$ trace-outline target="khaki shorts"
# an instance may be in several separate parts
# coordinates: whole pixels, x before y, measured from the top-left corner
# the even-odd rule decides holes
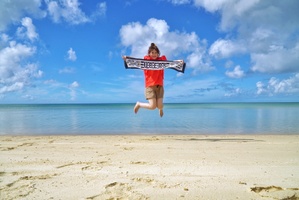
[[[145,96],[147,100],[150,99],[156,98],[154,99],[163,98],[164,96],[164,87],[159,85],[155,85],[155,86],[146,87],[145,90]]]

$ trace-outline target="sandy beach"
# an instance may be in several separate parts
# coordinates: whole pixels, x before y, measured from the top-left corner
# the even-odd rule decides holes
[[[299,199],[299,135],[214,135],[210,136],[202,135],[167,135],[161,136],[145,135],[123,135],[113,136],[103,135],[101,136],[0,136],[0,199],[71,199],[186,199]]]

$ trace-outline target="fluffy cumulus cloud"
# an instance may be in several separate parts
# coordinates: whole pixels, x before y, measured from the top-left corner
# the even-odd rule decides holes
[[[41,18],[46,16],[46,12],[40,9],[42,2],[42,0],[32,0],[12,1],[7,1],[4,0],[0,1],[0,31],[2,31],[6,30],[8,26],[12,23],[18,23],[22,19],[24,15],[29,14],[37,18]]]
[[[241,53],[246,51],[245,47],[242,45],[238,43],[236,43],[230,40],[218,39],[218,40],[214,42],[211,46],[209,50],[209,54],[217,58],[228,58],[237,53]]]
[[[245,72],[243,71],[239,65],[235,67],[233,71],[226,71],[226,73],[225,73],[228,77],[233,78],[241,78],[245,76]]]
[[[209,12],[220,14],[221,20],[219,24],[219,31],[227,34],[226,39],[219,39],[212,44],[209,53],[216,58],[225,58],[242,53],[249,53],[252,64],[251,70],[256,72],[269,73],[299,72],[298,64],[299,62],[298,50],[299,38],[299,22],[298,17],[299,1],[295,0],[282,1],[262,0],[212,0],[194,0],[192,1],[179,1],[182,3],[191,3],[198,7],[203,8]],[[179,4],[175,1],[171,1],[175,4]]]
[[[17,35],[22,38],[27,38],[32,41],[33,41],[38,38],[38,34],[35,29],[35,27],[32,22],[32,19],[28,17],[26,17],[21,20],[22,26],[17,29]]]
[[[34,86],[35,80],[41,78],[43,74],[38,65],[32,59],[35,55],[37,51],[37,47],[33,44],[38,39],[39,35],[36,31],[32,18],[28,17],[23,17],[23,15],[29,15],[35,18],[41,18],[46,16],[46,12],[40,10],[41,1],[37,0],[24,0],[17,3],[13,1],[0,1],[0,31],[3,31],[0,38],[0,95],[2,99],[6,94],[12,92],[19,92],[24,90],[28,87]],[[9,35],[4,33],[11,24],[16,25],[16,34]]]
[[[67,59],[71,61],[76,61],[77,59],[76,53],[71,47],[67,52]]]
[[[33,18],[41,18],[50,17],[55,23],[64,22],[74,25],[90,22],[94,22],[100,17],[106,16],[107,6],[106,2],[100,2],[96,5],[96,9],[88,16],[81,10],[79,0],[23,0],[21,1],[0,1],[0,31],[5,31],[9,25],[14,24],[19,24],[21,19],[23,18],[22,22],[21,22],[25,29],[27,27],[27,34],[35,32],[30,27],[30,21],[25,17],[30,15],[32,19]],[[42,7],[43,1],[46,5],[46,9],[43,9]]]
[[[85,14],[79,7],[80,4],[79,4],[78,0],[66,0],[60,1],[46,0],[46,2],[48,9],[49,15],[52,17],[53,21],[57,23],[63,20],[71,24],[77,24],[84,23],[89,21],[88,17]]]
[[[45,0],[47,7],[48,12],[54,22],[58,23],[62,21],[75,25],[84,23],[91,22],[97,19],[98,18],[96,17],[105,16],[107,8],[106,2],[101,2],[97,4],[96,8],[98,8],[90,15],[92,16],[88,16],[81,10],[79,1],[77,0],[62,0],[58,1],[52,0]]]
[[[251,59],[253,63],[252,70],[255,71],[268,73],[267,72],[275,73],[288,72],[298,72],[299,70],[299,40],[298,43],[293,48],[277,47],[272,47],[268,52],[262,53],[252,53],[251,55]]]
[[[135,57],[142,57],[147,54],[148,47],[153,41],[160,48],[161,54],[166,55],[168,59],[180,59],[177,57],[183,54],[187,54],[187,63],[188,67],[194,68],[195,71],[206,71],[214,69],[211,67],[208,59],[206,59],[207,55],[206,48],[206,42],[199,39],[196,33],[192,32],[190,33],[175,31],[171,31],[166,21],[158,19],[151,18],[144,25],[139,22],[133,22],[122,26],[120,30],[120,34],[121,42],[123,46],[131,48],[131,55]]]
[[[39,35],[34,24],[34,19],[38,19],[47,17],[51,18],[54,22],[65,22],[73,25],[90,22],[93,22],[102,16],[105,16],[107,8],[106,2],[99,2],[97,5],[95,10],[88,16],[80,9],[80,4],[78,0],[23,0],[21,1],[0,1],[0,96],[1,98],[5,97],[5,94],[12,92],[20,92],[29,87],[34,86],[36,80],[42,77],[43,73],[39,68],[38,64],[33,61],[34,57],[38,51],[38,47],[36,43],[39,39]],[[67,87],[70,91],[71,99],[76,99],[76,88],[80,86],[76,81]],[[76,53],[71,47],[67,52],[67,59],[74,62],[77,58]],[[74,73],[74,68],[66,68],[59,71],[59,73]],[[10,30],[10,34],[4,33]],[[11,29],[11,27],[15,28],[16,30]],[[42,5],[44,2],[45,6]]]
[[[74,81],[70,86],[70,88],[75,88],[79,87],[79,83],[76,81]]]
[[[264,83],[261,81],[257,82],[256,84],[257,90],[257,94],[259,95],[264,94],[268,95],[283,94],[294,94],[299,93],[299,73],[298,73],[293,76],[286,79],[280,80],[278,78],[272,77],[268,82]]]
[[[96,7],[95,11],[90,16],[86,16],[84,12],[80,8],[80,4],[78,0],[23,0],[21,1],[0,1],[0,31],[3,32],[0,36],[0,79],[1,93],[18,90],[23,88],[30,83],[30,79],[39,77],[42,75],[42,71],[38,70],[38,66],[34,63],[27,62],[33,57],[37,50],[33,43],[34,41],[38,40],[39,35],[36,30],[32,18],[44,18],[47,16],[51,18],[54,22],[64,21],[70,24],[77,24],[89,22],[96,20],[100,16],[105,16],[107,8],[106,2],[99,2]],[[17,25],[16,35],[17,39],[4,33],[10,25]],[[71,47],[67,53],[67,59],[73,61],[77,59],[76,53]],[[42,5],[43,1],[46,5],[46,9],[42,10]],[[23,44],[18,40],[27,40]]]
[[[0,50],[0,94],[4,94],[4,93],[22,90],[26,86],[30,85],[33,79],[42,77],[43,72],[37,68],[39,67],[34,63],[28,63],[24,64],[24,61],[34,55],[36,50],[35,47],[18,43],[14,41],[9,41],[9,44],[4,48]]]
[[[43,73],[39,68],[39,66],[31,60],[35,55],[37,51],[37,47],[33,43],[39,37],[32,20],[30,17],[22,17],[22,15],[28,13],[35,17],[43,17],[45,13],[39,10],[40,2],[35,0],[29,1],[24,0],[17,3],[12,3],[12,1],[1,1],[1,4],[7,6],[5,10],[1,5],[0,10],[0,17],[3,13],[10,12],[9,17],[0,18],[0,29],[5,30],[9,24],[16,23],[17,27],[15,35],[10,36],[5,33],[2,33],[0,39],[0,91],[1,97],[10,92],[17,92],[26,89],[26,87],[34,85],[34,80],[42,77]],[[23,43],[19,41],[23,39]]]

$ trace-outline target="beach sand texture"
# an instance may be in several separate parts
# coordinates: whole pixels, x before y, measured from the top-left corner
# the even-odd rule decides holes
[[[0,136],[0,199],[8,200],[13,199],[87,199],[92,200],[105,199],[217,199],[299,199],[299,135],[168,135],[159,136],[147,135],[121,135],[115,136],[100,135],[96,136]]]

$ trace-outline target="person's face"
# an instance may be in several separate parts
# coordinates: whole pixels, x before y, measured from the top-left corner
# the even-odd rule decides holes
[[[157,59],[159,55],[157,51],[155,50],[151,50],[149,56],[153,59]]]

